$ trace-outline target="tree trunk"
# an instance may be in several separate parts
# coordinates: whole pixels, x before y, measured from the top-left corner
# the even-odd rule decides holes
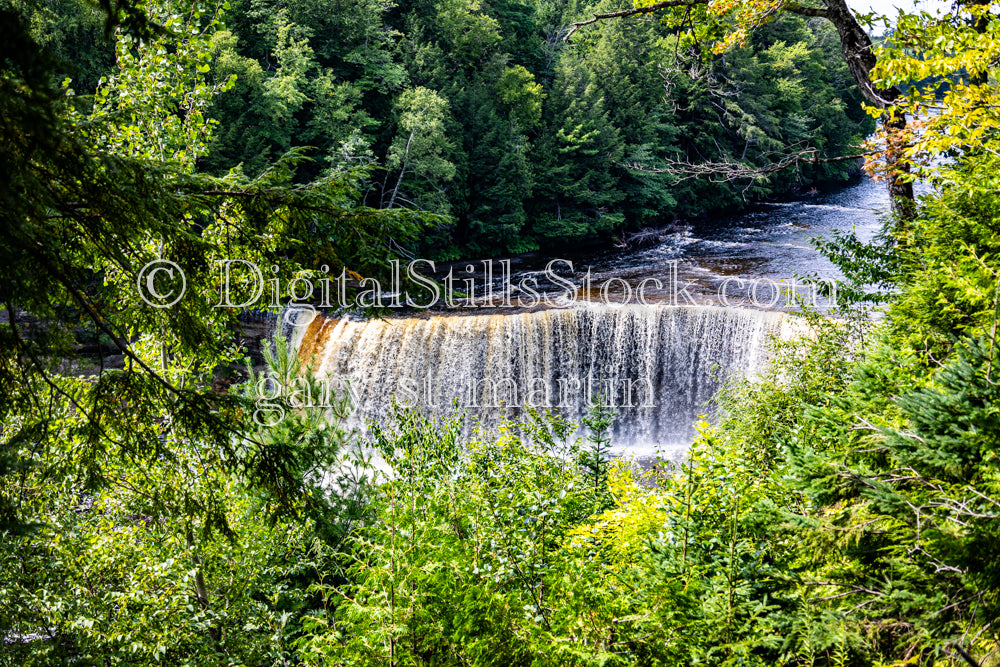
[[[834,26],[840,38],[843,58],[867,102],[881,109],[889,109],[900,96],[898,88],[881,89],[872,84],[871,73],[876,64],[872,41],[844,0],[822,0],[827,10],[825,16]],[[892,146],[892,136],[906,130],[906,116],[895,116],[890,113],[884,117],[883,124],[890,141],[886,158],[890,168],[888,187],[893,210],[903,221],[912,218],[915,209],[912,183],[905,179],[910,169],[902,161],[901,148]]]
[[[402,167],[391,196],[387,208],[389,209],[393,208],[396,199],[404,176],[406,172],[408,161],[408,157],[411,144],[413,138],[416,130],[412,130],[407,140]]]

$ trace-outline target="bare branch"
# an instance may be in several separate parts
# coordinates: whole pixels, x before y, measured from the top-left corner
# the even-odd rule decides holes
[[[651,168],[636,164],[623,164],[626,168],[636,171],[651,173],[669,173],[681,181],[697,178],[706,178],[713,182],[759,181],[773,174],[800,164],[813,164],[832,163],[862,159],[876,152],[872,151],[837,157],[821,157],[817,155],[817,149],[810,148],[791,154],[780,154],[774,153],[764,156],[771,162],[765,166],[756,167],[737,160],[709,161],[696,163],[681,161],[667,161],[667,166],[662,168]]]

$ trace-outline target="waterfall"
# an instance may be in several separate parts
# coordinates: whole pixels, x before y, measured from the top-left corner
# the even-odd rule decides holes
[[[706,403],[730,374],[753,375],[768,359],[770,336],[786,337],[793,331],[792,318],[779,312],[705,306],[611,306],[590,304],[578,307],[509,314],[438,316],[356,321],[316,317],[295,336],[300,358],[337,391],[349,386],[356,425],[385,417],[394,399],[420,407],[427,416],[443,416],[458,407],[488,428],[522,411],[526,405],[557,409],[564,416],[575,421],[586,415],[590,399],[598,390],[617,411],[613,440],[619,449],[638,455],[648,454],[658,445],[672,450],[690,443],[697,415],[710,411]]]

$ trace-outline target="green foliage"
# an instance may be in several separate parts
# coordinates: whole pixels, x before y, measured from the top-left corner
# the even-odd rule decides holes
[[[326,167],[361,175],[357,183],[369,206],[419,208],[449,217],[419,243],[402,244],[411,252],[452,257],[501,251],[520,253],[569,241],[605,240],[622,230],[739,207],[748,200],[847,175],[850,163],[808,165],[752,179],[691,179],[683,163],[768,167],[779,155],[811,147],[830,157],[850,151],[874,126],[862,112],[829,28],[787,17],[761,27],[743,47],[718,56],[707,52],[685,24],[601,23],[563,45],[558,30],[590,10],[547,2],[391,2],[387,0],[340,0],[332,5],[311,0],[234,0],[230,9],[198,4],[192,14],[150,5],[150,18],[161,31],[146,44],[122,35],[109,42],[86,43],[71,59],[87,63],[78,87],[87,94],[97,88],[97,110],[110,129],[105,137],[133,154],[180,155],[200,171],[223,176],[233,168],[257,177],[278,157],[294,150],[314,158],[297,166],[296,183],[319,178]],[[71,3],[63,15],[29,6],[35,35],[58,50],[84,26],[102,22],[101,14]],[[429,145],[403,171],[405,145],[410,136]],[[438,96],[448,113],[435,104],[412,107],[420,90]],[[145,143],[171,125],[176,146]],[[110,67],[115,49],[122,62],[136,58],[135,66],[118,73]],[[184,63],[174,71],[156,65],[165,58]],[[594,11],[618,9],[603,2]],[[163,125],[152,134],[145,122]]]
[[[77,93],[91,95],[98,87],[99,81],[112,70],[115,62],[114,42],[108,38],[103,29],[106,17],[96,6],[83,0],[63,0],[44,4],[31,2],[13,3],[26,17],[32,39],[53,54],[55,71],[60,79],[71,78]]]
[[[448,104],[438,93],[423,87],[406,90],[396,99],[394,107],[396,134],[389,148],[386,165],[391,172],[399,172],[385,207],[391,209],[396,203],[403,180],[409,170],[412,178],[422,178],[433,190],[441,182],[449,181],[454,177],[455,167],[443,156],[450,146],[445,133],[445,125],[448,113]]]
[[[0,626],[5,658],[15,664],[866,665],[998,663],[1000,443],[995,92],[996,22],[988,4],[959,5],[949,22],[909,15],[881,54],[882,84],[960,75],[939,101],[944,108],[903,151],[937,188],[906,224],[890,224],[874,246],[849,237],[821,246],[840,260],[853,298],[887,303],[883,320],[808,318],[797,341],[775,345],[775,362],[761,377],[725,386],[716,424],[703,423],[685,461],[648,470],[605,457],[612,415],[599,403],[585,422],[591,443],[572,440],[575,424],[533,410],[493,434],[469,432],[460,418],[435,423],[404,407],[370,428],[369,457],[352,450],[345,397],[321,397],[325,387],[281,333],[264,349],[265,372],[246,364],[242,386],[220,387],[242,357],[233,312],[215,308],[221,259],[244,259],[299,275],[321,263],[374,276],[434,222],[427,246],[443,253],[518,249],[600,237],[628,225],[740,202],[740,187],[685,180],[665,167],[690,161],[765,165],[771,153],[808,145],[830,155],[845,151],[868,129],[824,28],[792,18],[766,22],[740,49],[702,59],[725,25],[606,24],[566,47],[552,30],[584,10],[545,2],[279,2],[247,0],[223,18],[215,5],[120,5],[94,17],[78,5],[4,5],[0,46],[0,216],[3,220],[0,347]],[[146,262],[167,259],[184,269],[189,297],[166,310],[141,302],[136,291]],[[107,33],[81,41],[84,99],[63,84],[69,35],[103,22]],[[754,196],[838,174],[819,167],[754,183]],[[911,111],[928,105],[927,91],[915,90],[899,103]],[[412,205],[449,213],[450,221],[406,210]],[[99,357],[77,354],[82,339],[96,341]],[[750,3],[748,18],[769,19],[768,6]],[[112,43],[118,70],[106,67]]]
[[[615,417],[614,412],[606,403],[603,395],[598,394],[591,404],[588,416],[583,419],[582,424],[589,430],[588,439],[591,445],[584,450],[580,463],[593,482],[594,492],[600,496],[607,483],[610,453],[611,431]]]
[[[409,251],[443,257],[534,250],[562,243],[605,240],[621,230],[745,205],[746,200],[848,175],[849,164],[811,165],[736,183],[692,179],[677,171],[677,163],[737,163],[749,168],[769,166],[778,154],[813,148],[829,156],[850,152],[874,126],[863,112],[829,28],[787,17],[763,28],[746,47],[718,57],[691,48],[675,27],[655,24],[602,23],[565,46],[558,31],[585,10],[540,0],[526,5],[503,0],[439,2],[343,1],[325,9],[311,1],[238,0],[213,41],[213,85],[223,85],[235,74],[234,88],[213,97],[210,115],[220,123],[200,168],[219,175],[240,164],[247,175],[257,175],[273,157],[294,149],[307,149],[338,170],[359,165],[374,167],[359,183],[369,206],[418,208],[449,216]],[[297,178],[314,177],[319,169],[306,166]],[[596,10],[618,9],[604,2]]]
[[[542,90],[541,84],[536,83],[531,72],[522,66],[517,65],[505,69],[496,85],[500,101],[508,108],[511,122],[516,124],[525,131],[532,131],[541,120],[542,102],[545,96]]]
[[[833,339],[827,335],[841,325],[820,322],[814,341],[796,356],[777,363],[789,373],[780,383],[746,384],[722,398],[729,414],[719,427],[732,448],[745,441],[763,440],[769,460],[782,474],[773,480],[799,496],[799,503],[780,517],[800,543],[786,567],[797,576],[791,582],[809,603],[795,622],[848,612],[845,645],[868,648],[850,659],[853,664],[900,664],[908,655],[927,664],[956,664],[960,660],[991,664],[997,650],[995,601],[1000,585],[994,564],[1000,490],[996,488],[997,401],[995,376],[997,303],[990,196],[957,197],[955,189],[924,200],[919,217],[890,237],[899,241],[885,250],[898,294],[891,297],[886,320]],[[803,647],[815,646],[815,638],[796,630],[797,636]]]
[[[909,347],[925,351],[929,358],[943,359],[956,340],[983,334],[990,325],[995,303],[995,292],[1000,273],[996,250],[1000,245],[996,232],[998,198],[995,194],[968,196],[958,189],[945,191],[939,198],[926,200],[922,213],[900,239],[897,255],[907,269],[900,283],[905,288],[894,307],[899,325],[897,329]]]
[[[232,77],[213,86],[208,83],[213,35],[221,22],[222,8],[208,4],[196,4],[184,9],[163,3],[147,5],[146,12],[167,31],[153,40],[138,41],[132,34],[118,33],[115,49],[118,74],[100,79],[89,124],[95,126],[94,141],[98,148],[120,156],[127,156],[192,169],[197,159],[205,154],[215,121],[206,119],[204,111],[213,97],[232,86]]]
[[[235,312],[214,307],[220,293],[217,260],[239,258],[294,269],[324,251],[332,266],[366,269],[393,255],[386,239],[417,233],[422,217],[404,212],[388,214],[359,206],[354,175],[328,173],[310,184],[289,185],[301,155],[289,154],[251,181],[237,171],[222,179],[193,173],[194,162],[211,140],[212,126],[201,111],[218,88],[205,82],[216,14],[189,6],[183,22],[168,10],[151,18],[124,4],[107,25],[129,25],[131,38],[118,34],[119,72],[102,85],[92,114],[53,76],[58,62],[36,41],[24,15],[4,8],[0,80],[3,228],[0,294],[4,317],[0,331],[0,540],[3,544],[0,626],[5,655],[17,664],[206,663],[287,657],[284,632],[308,602],[307,580],[326,547],[345,535],[356,501],[349,495],[335,503],[314,477],[335,457],[345,434],[315,416],[290,418],[275,428],[256,428],[250,397],[216,387],[243,353],[236,341]],[[140,298],[145,264],[167,259],[186,274],[186,295],[171,308],[158,308]],[[79,354],[80,340],[97,340],[97,357]],[[178,292],[181,285],[158,283],[159,293]],[[120,355],[115,368],[105,356],[111,351]]]
[[[243,391],[246,410],[282,408],[284,419],[233,437],[232,447],[245,451],[245,466],[234,474],[214,442],[183,437],[173,428],[162,433],[158,456],[143,459],[112,443],[98,451],[82,448],[74,432],[73,410],[49,411],[47,428],[62,434],[61,445],[48,451],[45,465],[32,468],[18,480],[23,498],[18,510],[39,527],[25,536],[3,533],[1,610],[6,656],[20,664],[218,664],[220,660],[246,665],[289,661],[291,640],[303,612],[315,613],[307,585],[328,570],[323,558],[346,537],[366,494],[364,480],[351,475],[343,463],[350,460],[349,435],[340,425],[346,399],[332,396],[330,413],[302,409],[291,390],[276,397],[253,372]],[[316,393],[322,386],[311,374],[301,372],[296,354],[279,337],[275,351],[269,352],[266,376],[273,384]],[[260,484],[262,471],[279,481],[287,500],[279,506]],[[97,486],[87,468],[98,467],[104,482]],[[339,475],[336,495],[324,476]]]
[[[421,418],[412,408],[397,408],[387,425],[373,425],[372,445],[385,463],[387,476],[371,506],[374,514],[357,535],[356,560],[350,571],[355,583],[347,592],[329,590],[330,605],[343,595],[334,619],[314,618],[316,635],[304,639],[299,647],[308,664],[397,664],[429,659],[444,664],[521,664],[539,656],[539,647],[530,641],[531,634],[551,632],[553,607],[548,589],[566,577],[561,549],[566,531],[591,513],[597,500],[579,468],[568,462],[580,446],[566,441],[572,426],[534,413],[525,422],[503,425],[499,438],[467,441],[462,437],[460,418],[441,424]]]
[[[550,241],[557,239],[587,240],[613,229],[623,221],[623,216],[609,209],[623,197],[615,188],[611,171],[615,162],[623,157],[624,149],[619,131],[611,123],[605,108],[604,96],[596,84],[595,77],[588,72],[562,67],[557,70],[550,97],[548,130],[538,144],[544,159],[539,169],[548,176],[537,187],[547,205],[539,211],[535,229],[539,236]]]

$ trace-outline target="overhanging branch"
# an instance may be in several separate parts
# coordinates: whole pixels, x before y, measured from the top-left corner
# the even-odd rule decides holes
[[[567,41],[581,27],[596,23],[602,20],[621,18],[641,14],[653,13],[665,9],[677,7],[691,7],[708,4],[708,0],[664,0],[645,7],[637,7],[606,13],[596,14],[590,19],[571,23],[568,33],[563,37],[563,41]],[[780,9],[791,13],[809,17],[817,17],[830,19],[831,15],[828,9],[804,6],[791,2],[783,5]]]
[[[784,5],[781,9],[787,12],[803,16],[824,18],[829,20],[831,17],[829,10],[825,8],[818,8],[805,6],[790,2]]]
[[[598,14],[594,14],[593,18],[584,21],[574,22],[570,24],[570,28],[566,35],[563,37],[563,41],[567,41],[580,27],[596,23],[602,20],[621,18],[641,14],[653,13],[663,9],[675,7],[690,7],[707,4],[707,0],[662,0],[662,1],[646,7],[637,7],[608,13]]]

